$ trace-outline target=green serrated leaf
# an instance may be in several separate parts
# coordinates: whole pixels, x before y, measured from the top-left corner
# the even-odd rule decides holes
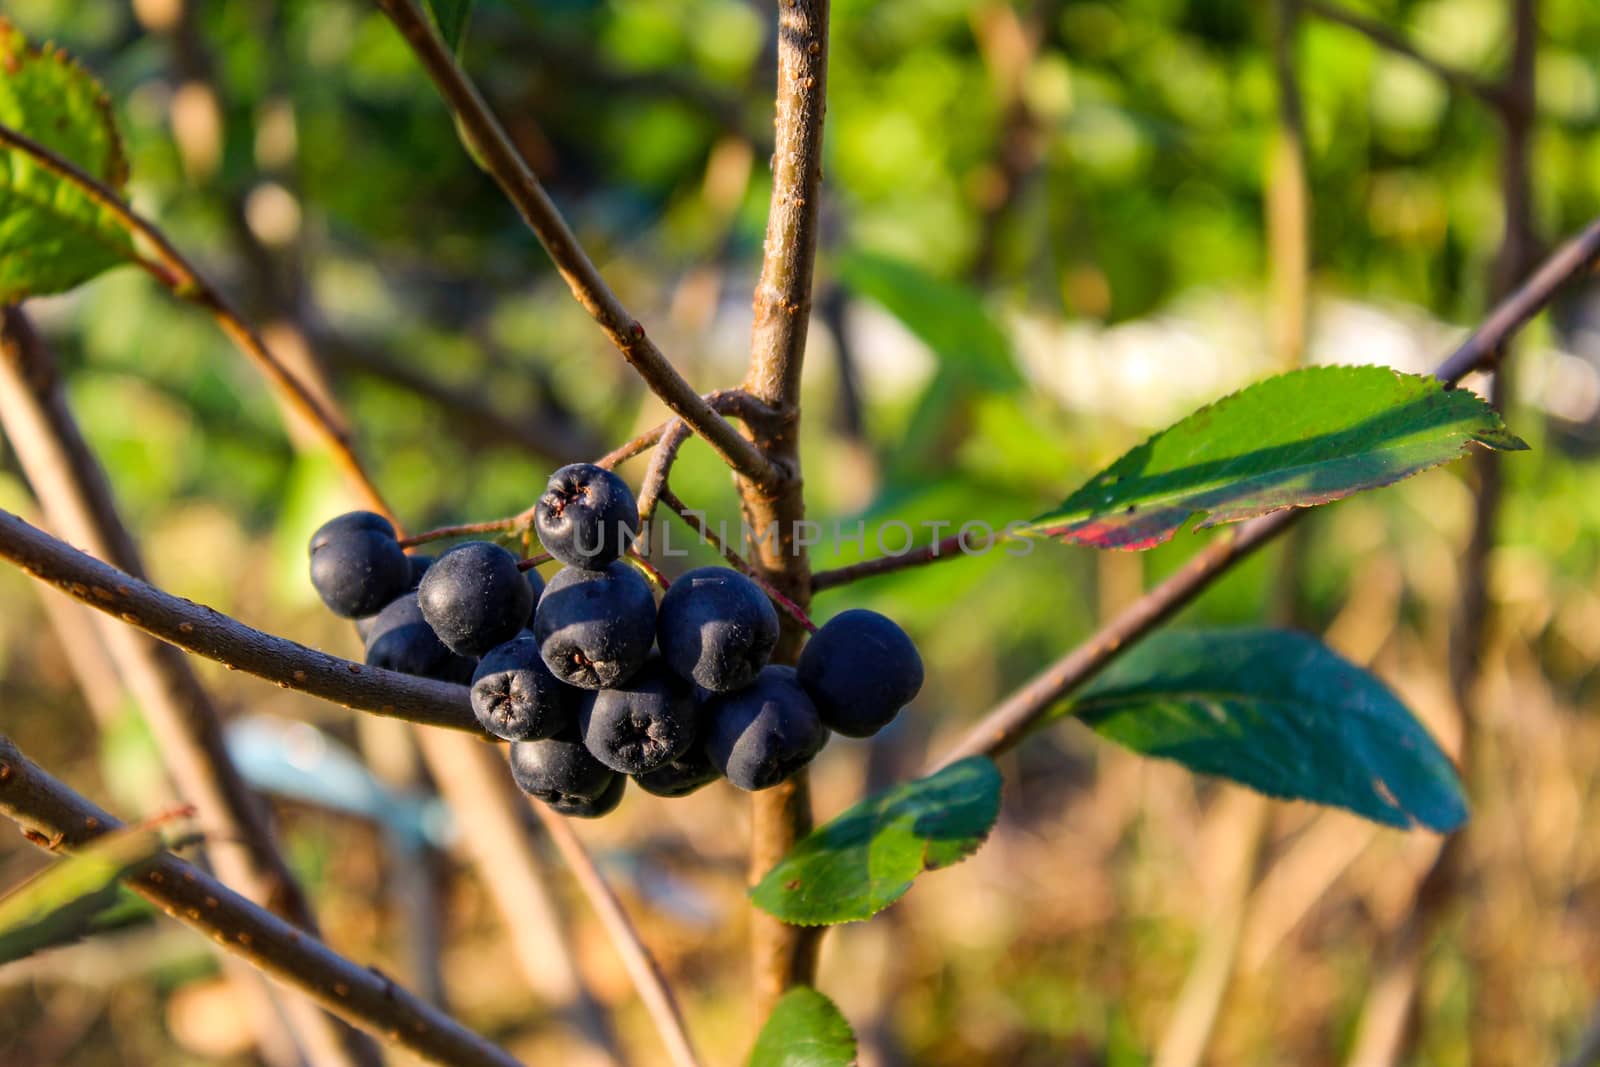
[[[919,873],[956,863],[977,851],[998,818],[1001,779],[996,766],[980,755],[960,761],[928,777],[905,783],[865,800],[807,836],[750,891],[755,905],[786,922],[802,925],[833,924],[869,918],[903,896]]]
[[[134,257],[131,239],[106,208],[20,151],[0,147],[0,304],[66,290]],[[127,180],[127,165],[109,102],[98,83],[59,49],[34,49],[12,24],[0,16],[0,122],[44,146],[121,194]]]
[[[1508,431],[1497,412],[1470,391],[1446,389],[1437,379],[1373,366],[1304,368],[1263,381],[1199,410],[1121,457],[1053,510],[1037,517],[1018,532],[1107,548],[1144,549],[1165,542],[1194,514],[1206,516],[1197,529],[1245,519],[1288,507],[1306,507],[1337,500],[1361,490],[1385,486],[1461,456],[1473,444],[1503,451],[1528,447]]]
[[[1343,659],[1315,639],[1292,630],[1244,629],[1162,631],[1145,640],[1091,683],[1066,709],[1099,733],[1139,753],[1172,759],[1195,771],[1231,779],[1273,797],[1299,799],[1341,807],[1389,826],[1450,832],[1464,823],[1469,814],[1456,768],[1410,711],[1373,675]]]
[[[160,832],[148,826],[124,828],[105,835],[84,848],[59,861],[0,899],[0,964],[15,961],[42,950],[79,939],[94,931],[102,914],[119,905],[119,880],[138,874],[155,861],[168,846]]]
[[[472,0],[427,0],[427,8],[444,42],[452,52],[458,52],[472,11]]]
[[[747,1063],[747,1067],[853,1067],[857,1062],[856,1039],[848,1023],[830,999],[813,988],[801,986],[790,990],[780,998],[760,1033]]]

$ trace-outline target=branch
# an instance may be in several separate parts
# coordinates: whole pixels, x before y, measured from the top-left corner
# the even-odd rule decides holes
[[[276,845],[265,807],[244,782],[227,750],[218,708],[179,650],[102,618],[103,632],[116,670],[137,700],[156,737],[163,764],[184,800],[197,806],[203,819],[218,832],[209,850],[220,875],[255,901],[315,936],[317,927],[312,907]],[[64,397],[55,362],[19,308],[0,308],[0,421],[27,480],[50,522],[66,536],[141,577],[144,572],[138,548],[119,515],[106,475],[84,439]],[[337,1062],[379,1063],[376,1048],[303,1002],[285,1006],[310,1038]]]
[[[513,1056],[430,1006],[374,968],[360,966],[333,952],[323,943],[249,901],[185,861],[165,851],[147,873],[127,880],[129,887],[180,921],[197,929],[289,987],[300,990],[337,1015],[432,1062],[457,1067],[521,1067]],[[30,762],[7,737],[0,735],[0,811],[30,832],[30,838],[53,851],[74,849],[121,827],[122,823]]]
[[[699,1062],[687,1032],[681,1010],[659,966],[567,819],[536,800],[529,804],[542,823],[552,842],[606,929],[674,1063],[679,1067],[699,1067]]]
[[[776,113],[772,188],[761,275],[753,298],[754,322],[746,391],[781,415],[761,444],[765,454],[792,477],[771,493],[748,483],[740,485],[743,512],[752,530],[777,530],[777,537],[759,536],[752,547],[752,563],[768,582],[803,612],[810,599],[810,567],[805,548],[794,536],[806,513],[798,447],[801,372],[812,301],[812,282],[818,232],[828,49],[829,0],[789,0],[778,4]],[[788,987],[813,982],[821,930],[789,926],[755,909],[751,916],[751,951],[758,1015],[763,1018]],[[807,775],[802,772],[780,786],[753,794],[749,875],[752,884],[774,866],[813,825]],[[773,661],[792,664],[803,640],[803,628],[786,617]]]
[[[705,439],[723,460],[743,477],[761,486],[773,487],[784,482],[786,474],[712,408],[676,370],[608,286],[517,149],[414,0],[378,0],[381,7],[412,48],[477,151],[485,169],[507,195],[546,250],[577,300],[600,326],[658,398]]]
[[[647,550],[649,529],[657,504],[667,487],[667,480],[678,453],[688,436],[688,427],[680,420],[675,419],[668,423],[659,440],[641,485],[637,500],[637,506],[641,536],[646,539],[642,548]]]
[[[270,351],[256,331],[242,319],[219,290],[212,286],[153,224],[136,213],[113,190],[69,162],[8,126],[0,124],[0,146],[24,153],[43,168],[75,186],[133,236],[148,244],[155,260],[137,259],[175,295],[209,311],[232,341],[281,392],[290,406],[321,433],[338,465],[362,492],[369,507],[389,517],[393,515],[354,451],[346,428],[306,386]]]
[[[1288,509],[1257,518],[1198,552],[1181,569],[1146,593],[1085,642],[1040,673],[982,718],[957,745],[938,760],[937,768],[974,754],[997,755],[1015,746],[1064,696],[1100,672],[1138,640],[1198,596],[1231,567],[1305,515],[1306,509]],[[1491,365],[1509,337],[1552,299],[1562,285],[1590,267],[1600,255],[1600,222],[1599,218],[1550,257],[1518,290],[1495,308],[1485,321],[1433,373],[1451,387],[1471,372]]]
[[[1407,58],[1431,73],[1451,87],[1474,97],[1497,110],[1502,104],[1502,90],[1498,85],[1425,54],[1398,32],[1379,21],[1348,11],[1327,0],[1301,0],[1302,10],[1335,24],[1345,27],[1366,38],[1377,47]]]
[[[55,586],[73,598],[178,647],[293,690],[304,692],[352,709],[485,736],[472,713],[466,687],[407,675],[349,661],[249,627],[211,608],[181,599],[112,567],[44,533],[10,512],[0,510],[0,555],[35,578]]]
[[[812,592],[820,592],[867,578],[927,564],[961,557],[965,542],[962,535],[957,534],[899,555],[882,557],[814,574],[812,580]]]

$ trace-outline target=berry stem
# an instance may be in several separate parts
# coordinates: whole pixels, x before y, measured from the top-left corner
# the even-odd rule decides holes
[[[659,590],[664,591],[670,588],[670,581],[663,573],[637,552],[630,548],[626,557],[627,561],[643,573],[648,580]]]
[[[516,515],[498,519],[440,527],[400,539],[401,548],[411,548],[439,540],[485,533],[506,532],[517,530],[527,526],[533,520],[532,508]]]
[[[914,567],[966,556],[964,536],[958,534],[899,555],[883,557],[816,573],[813,577],[813,592],[820,592],[866,578],[895,572]],[[1010,540],[1002,531],[992,535],[985,546]]]
[[[729,546],[701,520],[699,514],[690,509],[668,487],[662,486],[659,496],[660,502],[694,530],[710,546],[719,552],[726,561],[761,587],[774,604],[812,634],[819,629],[803,608],[781,592],[744,558]]]

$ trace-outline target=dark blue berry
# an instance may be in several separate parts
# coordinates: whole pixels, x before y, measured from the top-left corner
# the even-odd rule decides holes
[[[526,624],[533,609],[534,593],[518,567],[517,557],[498,545],[480,541],[464,543],[446,552],[427,570],[418,589],[422,612],[442,642],[461,655],[478,656],[515,637]]]
[[[802,652],[797,667],[799,681],[811,697],[825,725],[846,736],[867,737],[882,729],[918,694],[924,680],[924,666],[913,642],[903,629],[881,614],[863,609],[851,609],[834,616],[813,635]]]
[[[478,664],[471,683],[471,703],[477,719],[487,732],[507,740],[518,741],[548,738],[575,728],[580,699],[585,693],[563,683],[552,674],[540,655],[538,641],[525,630],[520,636],[489,651]]]
[[[672,582],[660,605],[657,624],[658,643],[665,661],[679,676],[713,692],[726,692],[747,686],[767,663],[779,637],[779,619],[766,593],[749,578],[727,567],[704,567],[689,571]]]
[[[472,677],[475,665],[472,660],[455,654],[440,641],[422,615],[415,591],[403,594],[371,619],[365,643],[367,664],[416,676],[465,684]]]
[[[568,567],[557,573],[549,582],[536,611],[532,625],[546,663],[559,679],[584,689],[601,689],[622,683],[643,665],[654,641],[656,605],[648,582],[628,564],[618,561],[599,571]]]
[[[627,680],[597,692],[579,711],[580,732],[590,753],[612,769],[625,774],[641,774],[657,768],[684,754],[698,735],[699,710],[688,684],[676,676],[655,656]]]
[[[316,531],[309,544],[311,582],[327,607],[336,614],[348,618],[357,618],[374,614],[410,587],[411,563],[398,543],[392,524],[381,516],[368,512],[352,512],[331,520]]]
[[[620,557],[639,530],[636,500],[627,484],[613,472],[593,464],[581,463],[562,467],[551,476],[546,491],[536,504],[535,527],[543,548],[565,565],[599,570]]]
[[[794,669],[771,664],[762,670],[753,685],[732,693],[712,695],[705,703],[707,753],[712,763],[737,787],[751,791],[765,789],[787,780],[811,761],[827,742],[828,732],[809,697],[796,681]]]

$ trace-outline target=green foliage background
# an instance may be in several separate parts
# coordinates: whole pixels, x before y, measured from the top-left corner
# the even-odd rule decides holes
[[[864,434],[850,432],[829,328],[815,324],[804,444],[812,512],[825,520],[1009,520],[1037,514],[1150,431],[1273,366],[1265,327],[1264,183],[1277,120],[1266,5],[1188,0],[1040,3],[1041,44],[1017,75],[1037,160],[989,233],[1008,111],[979,41],[1001,5],[969,0],[836,0],[820,287],[850,291],[846,317],[865,379]],[[450,121],[400,40],[373,7],[359,3],[195,4],[184,34],[143,28],[127,5],[99,0],[7,0],[6,11],[31,37],[62,44],[103,79],[127,137],[132,197],[264,324],[306,310],[342,342],[320,347],[384,489],[412,527],[510,514],[527,505],[554,464],[632,435],[660,414],[568,295],[527,231],[462,149]],[[1207,916],[1219,788],[1128,757],[1067,726],[1007,761],[1007,812],[978,860],[931,877],[876,923],[835,933],[820,981],[870,1046],[918,1063],[1141,1063],[1159,1042]],[[690,379],[707,389],[739,378],[767,202],[771,43],[767,7],[739,0],[494,0],[474,11],[462,55],[612,282]],[[1417,1063],[1550,1063],[1581,1026],[1592,995],[1600,859],[1585,843],[1600,736],[1591,714],[1600,684],[1600,484],[1583,427],[1549,419],[1530,385],[1507,416],[1535,451],[1505,463],[1511,490],[1491,571],[1495,603],[1472,834],[1482,883],[1427,952]],[[303,575],[304,537],[348,501],[323,459],[297,451],[268,392],[211,325],[126,268],[32,308],[68,369],[72,398],[162,585],[266,627],[351,655],[356,639],[319,610]],[[1312,210],[1314,310],[1348,302],[1462,327],[1481,317],[1500,231],[1498,126],[1480,104],[1342,29],[1308,18],[1299,45]],[[927,695],[886,746],[834,745],[818,773],[819,808],[836,814],[861,788],[900,776],[1138,589],[1177,566],[1200,542],[1186,534],[1140,558],[1055,546],[911,572],[823,596],[821,613],[861,604],[891,613],[915,634],[931,669]],[[1336,505],[1307,526],[1301,618],[1385,678],[1451,747],[1455,735],[1443,663],[1474,491],[1464,466]],[[1377,948],[1396,927],[1431,843],[1382,832],[1321,887],[1294,920],[1242,974],[1217,1028],[1217,1063],[1339,1063],[1352,1041]],[[27,579],[0,571],[0,721],[35,758],[131,811],[149,807],[151,757],[135,726],[86,745],[90,721]],[[1551,242],[1600,212],[1600,10],[1585,0],[1543,0],[1534,162],[1538,231]],[[1146,382],[1134,407],[1040,385],[1055,351],[1037,338],[1160,322],[1207,298],[1231,322],[1226,360],[1207,396]],[[398,911],[369,904],[383,882],[381,841],[370,826],[305,805],[283,809],[293,853],[338,944],[384,960],[405,955]],[[100,977],[72,1064],[211,1062],[183,1023],[210,968],[196,948],[146,972]],[[715,908],[739,915],[742,804],[722,790],[658,813],[637,798],[592,838],[615,856],[668,868]],[[676,917],[635,880],[633,896],[719,1063],[744,1046],[738,927]],[[480,885],[456,871],[446,961],[465,1016],[532,1056],[563,1047],[509,992],[463,978],[504,958]],[[1507,57],[1506,5],[1485,0],[1366,4],[1441,60],[1493,77]],[[0,988],[0,1061],[27,1063],[61,1031],[42,1010],[64,995],[50,974]],[[562,442],[555,456],[464,428],[446,407],[396,383],[396,367],[424,374]],[[1189,622],[1260,622],[1273,608],[1280,553],[1265,553],[1203,598]],[[952,290],[998,323],[999,346],[894,326],[882,307],[950,307]],[[1296,805],[1274,810],[1264,873],[1307,840],[1348,841],[1368,831]],[[352,744],[363,740],[337,709],[217,675],[232,708],[315,718]],[[691,443],[673,483],[682,497],[736,523],[733,488],[711,454]],[[584,917],[589,976],[648,1058],[652,1037]],[[1557,362],[1542,324],[1520,345],[1519,374],[1538,384]],[[26,490],[6,457],[0,504],[27,511]],[[25,846],[7,841],[0,874],[32,869]],[[1347,363],[1377,359],[1380,349],[1331,352]],[[1442,356],[1450,333],[1435,329],[1424,349]],[[856,558],[823,545],[817,566]]]

